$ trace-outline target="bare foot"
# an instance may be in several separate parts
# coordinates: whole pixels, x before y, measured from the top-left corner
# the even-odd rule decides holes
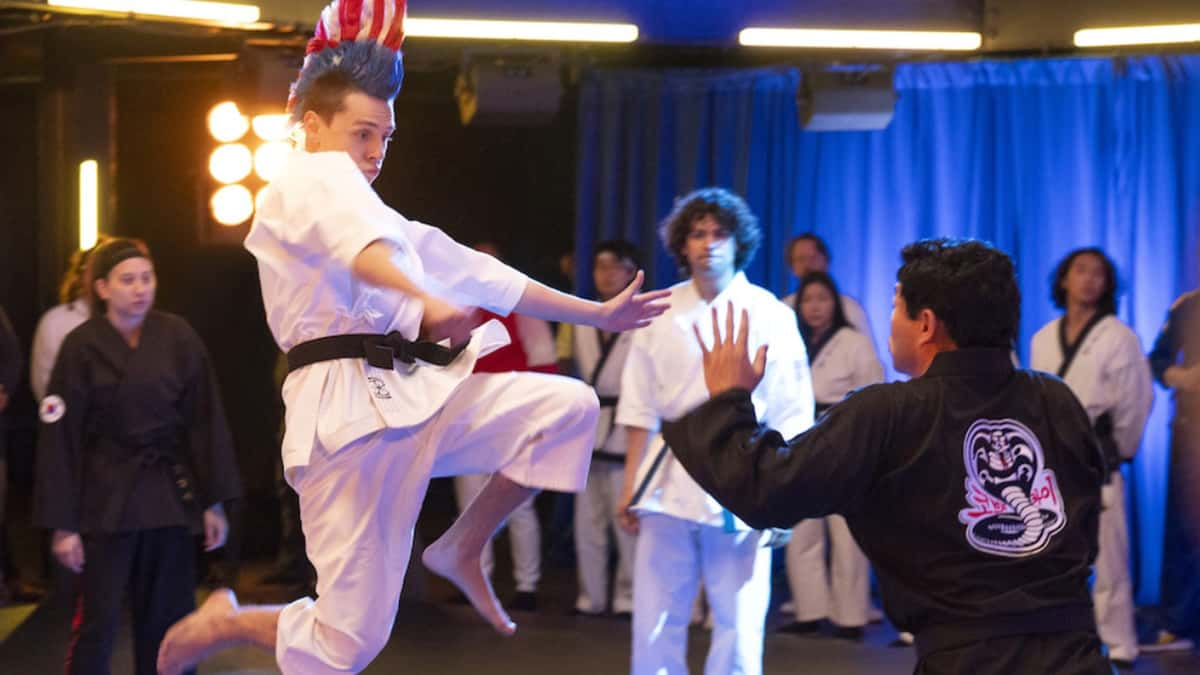
[[[482,570],[481,557],[482,551],[462,552],[452,543],[446,543],[447,536],[443,536],[426,548],[422,556],[422,561],[427,568],[451,581],[470,601],[479,614],[503,635],[513,635],[516,630],[516,625],[504,610],[495,594],[490,581]]]
[[[199,608],[173,625],[165,634],[158,653],[157,668],[160,675],[178,675],[203,660],[210,654],[223,648],[230,638],[229,622],[239,609],[236,597],[231,589],[216,589]]]

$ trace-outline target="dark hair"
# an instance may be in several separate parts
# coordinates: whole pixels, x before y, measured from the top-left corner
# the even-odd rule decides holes
[[[292,84],[288,108],[293,122],[299,122],[308,110],[314,111],[327,123],[343,109],[345,96],[357,91],[378,99],[391,102],[399,94],[404,74],[401,54],[372,41],[349,41],[308,55],[297,80]]]
[[[676,199],[673,209],[660,225],[659,232],[660,238],[667,251],[674,256],[680,273],[690,275],[690,268],[684,250],[685,242],[695,222],[706,216],[712,216],[736,240],[735,269],[740,272],[750,263],[761,242],[762,234],[757,219],[745,201],[737,195],[723,188],[710,187],[696,190]]]
[[[790,267],[793,251],[796,245],[803,241],[808,241],[812,242],[820,254],[825,257],[827,261],[831,261],[831,256],[827,245],[823,239],[817,234],[810,232],[805,232],[794,237],[789,241],[785,249],[785,264]]]
[[[1092,255],[1101,260],[1105,275],[1105,288],[1098,302],[1098,314],[1104,316],[1116,313],[1116,299],[1118,287],[1116,267],[1113,262],[1102,249],[1095,247],[1086,247],[1073,250],[1059,262],[1051,276],[1051,298],[1054,306],[1060,309],[1065,309],[1067,302],[1066,291],[1062,286],[1074,261],[1081,255]]]
[[[1015,339],[1020,318],[1020,293],[1016,283],[1014,267],[1010,257],[989,244],[975,240],[959,240],[940,238],[917,241],[904,247],[901,254],[902,264],[897,274],[901,294],[906,304],[909,318],[916,318],[921,309],[929,309],[946,327],[950,337],[959,348],[990,347],[1010,349]]]
[[[642,268],[639,252],[636,246],[630,242],[625,240],[604,240],[595,244],[592,257],[593,263],[602,253],[610,253],[619,260],[631,262],[637,270]]]
[[[152,261],[149,249],[142,240],[130,238],[114,238],[94,248],[89,255],[85,276],[89,284],[94,284],[97,279],[106,278],[115,266],[128,259],[135,257],[143,257]],[[103,315],[107,310],[107,303],[89,288],[88,295],[93,317]]]
[[[88,298],[91,294],[90,281],[87,276],[87,267],[91,253],[112,238],[102,234],[97,237],[97,244],[88,249],[78,249],[71,254],[67,267],[60,282],[58,295],[60,304],[66,304],[82,298]]]
[[[832,322],[827,335],[831,336],[841,328],[850,325],[846,318],[836,283],[829,274],[819,271],[807,273],[801,280],[794,298],[794,308],[800,333],[810,354],[814,351],[812,341],[814,337],[813,328],[804,321],[801,310],[803,295],[806,288],[811,285],[822,285],[830,292],[834,305]]]

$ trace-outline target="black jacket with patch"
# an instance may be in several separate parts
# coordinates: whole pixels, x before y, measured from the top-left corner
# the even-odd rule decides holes
[[[1097,548],[1100,491],[1106,468],[1086,414],[1068,387],[1054,376],[1013,368],[1008,350],[976,349],[940,353],[924,376],[906,382],[875,385],[859,390],[831,409],[810,430],[789,441],[757,423],[748,392],[736,389],[719,395],[676,422],[664,424],[664,437],[682,464],[704,489],[753,528],[790,527],[800,520],[835,513],[844,515],[857,542],[876,567],[887,615],[901,629],[919,634],[929,627],[1068,606],[1091,606],[1087,581]]]
[[[84,533],[123,532],[184,525],[199,533],[203,509],[242,495],[238,469],[216,382],[205,347],[190,325],[178,316],[152,310],[145,319],[137,348],[130,346],[105,317],[93,317],[67,335],[55,363],[45,398],[41,403],[34,501],[34,522],[41,527]]]

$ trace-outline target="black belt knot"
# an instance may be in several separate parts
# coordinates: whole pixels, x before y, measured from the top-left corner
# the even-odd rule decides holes
[[[304,342],[287,351],[288,372],[317,362],[347,358],[365,359],[371,366],[383,369],[394,369],[396,360],[410,365],[419,360],[436,366],[447,366],[465,349],[468,343],[449,348],[433,342],[407,340],[397,330],[387,334],[374,334],[360,333],[329,336]]]

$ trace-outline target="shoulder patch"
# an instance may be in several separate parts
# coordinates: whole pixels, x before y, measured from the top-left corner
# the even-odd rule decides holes
[[[45,397],[39,405],[39,417],[42,422],[48,424],[52,424],[58,421],[65,415],[66,407],[64,400],[58,395],[53,394]]]
[[[963,441],[963,459],[966,471],[965,488],[968,507],[959,511],[959,519],[966,527],[965,537],[970,545],[981,552],[1008,557],[1028,557],[1046,549],[1053,536],[1064,528],[1066,521],[1066,512],[1054,472],[1046,466],[1044,452],[1037,437],[1027,426],[1014,419],[991,420],[979,419],[970,426]]]

